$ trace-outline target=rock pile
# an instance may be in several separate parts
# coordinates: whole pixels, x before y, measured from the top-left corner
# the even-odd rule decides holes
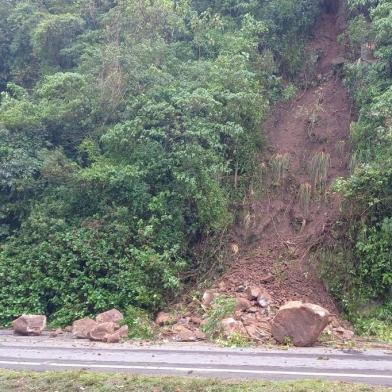
[[[94,320],[90,318],[85,318],[74,321],[72,327],[66,327],[64,330],[66,332],[71,332],[74,338],[83,339],[88,339],[92,341],[99,341],[111,343],[118,343],[124,338],[128,336],[128,326],[125,325],[121,326],[120,324],[124,317],[122,313],[115,309],[113,309],[106,312],[98,314]],[[27,336],[40,336],[46,327],[46,317],[42,315],[23,315],[11,323],[15,334]],[[62,330],[58,329],[50,333],[50,337],[56,337],[64,332]]]
[[[75,338],[84,339],[88,339],[92,341],[98,341],[112,343],[117,343],[121,341],[121,339],[128,336],[128,326],[119,326],[124,317],[120,311],[113,309],[106,312],[98,314],[95,319],[86,318],[74,321],[72,328],[72,334]]]
[[[265,288],[252,286],[248,287],[241,286],[234,294],[233,313],[216,322],[213,327],[217,335],[228,339],[235,334],[259,343],[270,343],[275,341],[279,344],[286,343],[291,343],[296,346],[310,346],[315,344],[324,330],[334,338],[343,341],[352,339],[354,334],[349,329],[343,328],[338,319],[334,317],[325,309],[318,305],[296,301],[288,302],[279,308],[274,303],[272,296]],[[158,313],[155,320],[156,326],[161,327],[162,335],[178,342],[193,342],[206,340],[207,337],[203,330],[203,326],[209,322],[208,318],[217,298],[222,295],[228,296],[222,283],[217,290],[209,290],[204,293],[201,304],[205,314],[201,317],[189,312],[182,316],[163,312]],[[49,336],[56,337],[65,332],[70,332],[74,338],[109,343],[117,343],[128,336],[128,326],[120,324],[124,318],[122,313],[115,308],[97,315],[95,319],[85,318],[74,321],[72,326],[52,331]],[[46,327],[46,317],[41,315],[23,315],[11,323],[15,334],[27,336],[40,336]]]
[[[264,287],[251,286],[247,287],[241,286],[233,295],[235,299],[235,307],[232,314],[226,317],[216,325],[217,332],[223,337],[228,338],[234,334],[241,335],[245,338],[257,342],[265,343],[274,341],[279,344],[290,343],[296,346],[310,346],[316,343],[327,326],[331,323],[330,330],[334,336],[343,340],[350,339],[354,336],[351,331],[339,327],[330,322],[333,318],[327,310],[318,305],[297,301],[290,301],[280,307],[275,306],[272,296]],[[214,304],[215,299],[223,294],[227,296],[223,283],[215,290],[208,290],[203,294],[201,304],[205,312],[202,318],[194,317],[189,313],[184,317],[176,317],[170,314],[162,312],[158,313],[156,320],[156,324],[165,330],[164,334],[174,340],[183,342],[203,340],[207,338],[201,328],[207,323],[209,310]]]
[[[271,328],[270,323],[272,319],[270,305],[273,299],[264,287],[241,287],[235,295],[235,307],[232,315],[225,318],[219,322],[216,326],[218,333],[226,338],[230,338],[231,335],[238,334],[243,336],[248,339],[259,341],[266,341],[271,338]],[[186,314],[186,316],[177,318],[164,312],[159,312],[155,321],[157,325],[165,328],[165,335],[170,337],[172,340],[185,342],[202,340],[206,340],[206,335],[202,331],[204,326],[207,322],[207,315],[209,310],[213,305],[215,300],[226,291],[223,281],[218,286],[218,290],[208,290],[203,294],[201,304],[206,313],[202,318],[196,317],[191,314]]]

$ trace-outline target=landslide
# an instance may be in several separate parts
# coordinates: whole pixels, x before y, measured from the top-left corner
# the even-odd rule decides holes
[[[302,300],[321,305],[334,313],[338,313],[335,303],[318,276],[315,261],[310,261],[309,250],[328,234],[339,213],[339,198],[329,190],[336,177],[345,177],[348,173],[349,128],[352,115],[348,94],[339,77],[339,70],[344,52],[337,39],[343,28],[341,11],[335,7],[327,7],[321,16],[307,49],[307,55],[316,59],[314,67],[304,75],[304,88],[289,102],[278,105],[264,125],[263,131],[266,136],[267,147],[259,163],[262,167],[264,192],[261,198],[252,197],[233,238],[233,249],[240,249],[236,259],[214,287],[224,287],[227,293],[237,292],[239,287],[253,285],[266,287],[278,306],[289,300]]]

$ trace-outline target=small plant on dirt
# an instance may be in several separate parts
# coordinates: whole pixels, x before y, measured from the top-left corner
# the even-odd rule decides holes
[[[351,173],[355,173],[354,172],[358,165],[358,158],[356,152],[353,152],[350,159],[349,165],[349,169]]]
[[[362,317],[364,318],[359,318],[354,321],[354,326],[356,331],[359,335],[367,337],[371,339],[376,339],[387,343],[392,344],[392,333],[391,322],[384,321],[379,319],[375,317],[368,318]]]
[[[335,148],[336,152],[339,158],[341,164],[343,164],[345,156],[346,146],[346,141],[344,140],[340,140],[336,143]]]
[[[285,336],[283,341],[282,344],[284,346],[287,348],[289,348],[294,346],[293,342],[292,337],[288,336]]]
[[[273,181],[274,185],[278,186],[282,184],[282,182],[284,179],[288,170],[290,162],[289,154],[287,153],[283,153],[285,154],[277,154],[272,157],[271,162],[271,169]]]
[[[316,126],[320,120],[320,114],[325,111],[322,104],[324,99],[324,94],[320,89],[317,93],[317,98],[314,106],[310,108],[306,108],[302,107],[299,112],[299,114],[305,116],[305,129],[308,137],[311,142],[321,142],[320,138],[316,136],[314,130]]]
[[[309,213],[309,209],[311,200],[312,190],[312,185],[307,182],[304,183],[300,185],[299,194],[299,201],[300,207],[302,210],[304,214],[305,218],[307,218]]]
[[[288,278],[288,274],[287,269],[285,263],[279,260],[277,260],[272,269],[272,272],[273,274],[279,282],[284,283]]]
[[[324,191],[327,183],[328,173],[330,166],[330,154],[324,152],[320,152],[315,155],[312,159],[310,167],[310,173],[312,181],[313,191],[315,192],[320,191],[320,192]]]
[[[154,331],[152,326],[153,324],[148,315],[148,313],[138,308],[131,306],[129,306],[124,313],[124,318],[121,324],[123,325],[127,325],[129,329],[128,337],[132,339],[148,340],[152,340],[154,337]]]
[[[345,153],[346,145],[346,141],[344,140],[341,140],[337,141],[335,146],[336,152],[340,158],[343,158]]]
[[[239,332],[234,332],[226,339],[218,339],[218,343],[224,347],[236,348],[245,347],[249,347],[252,345],[252,341],[250,339]]]
[[[252,221],[252,215],[250,211],[246,211],[246,212],[243,219],[243,223],[245,230],[248,230],[250,228]]]
[[[213,302],[211,307],[207,313],[207,323],[203,327],[203,331],[207,336],[211,340],[215,338],[220,334],[221,330],[220,322],[226,317],[234,313],[236,302],[235,298],[228,297],[224,296],[218,296]]]

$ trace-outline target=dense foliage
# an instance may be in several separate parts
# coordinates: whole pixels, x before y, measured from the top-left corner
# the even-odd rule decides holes
[[[41,312],[62,325],[75,318],[114,306],[123,309],[134,306],[153,311],[181,287],[180,271],[198,268],[195,246],[206,238],[224,230],[232,221],[231,203],[245,190],[252,175],[255,155],[262,145],[261,124],[268,104],[286,95],[282,75],[290,80],[300,68],[303,42],[319,11],[319,0],[250,0],[242,2],[150,0],[0,0],[0,255],[0,323],[4,324],[22,312]]]
[[[373,1],[353,0],[349,2],[352,17],[347,32],[343,38],[348,47],[352,62],[345,67],[345,81],[351,93],[358,112],[357,120],[352,126],[353,155],[351,161],[352,174],[348,179],[339,181],[337,187],[346,197],[346,222],[341,222],[344,229],[340,256],[335,251],[329,259],[329,275],[331,288],[350,315],[357,318],[358,313],[376,313],[385,321],[392,322],[392,140],[392,2],[388,0]],[[374,59],[366,60],[358,60],[364,48],[370,44],[375,46]]]

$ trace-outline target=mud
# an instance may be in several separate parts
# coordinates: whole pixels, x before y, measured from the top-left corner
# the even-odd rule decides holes
[[[261,198],[252,200],[246,219],[239,231],[242,238],[235,239],[240,245],[240,256],[222,277],[228,292],[237,291],[240,286],[259,285],[267,288],[278,306],[288,300],[303,300],[318,304],[337,314],[338,310],[333,300],[318,276],[315,262],[309,259],[309,249],[328,233],[339,214],[339,198],[330,192],[329,188],[336,178],[348,175],[349,131],[351,116],[350,101],[346,90],[334,69],[336,59],[343,56],[343,48],[336,42],[341,28],[335,2],[331,2],[321,17],[308,48],[309,52],[320,54],[314,71],[315,81],[298,93],[292,101],[278,106],[265,124],[264,129],[268,145],[260,163],[265,169],[264,188],[268,189]],[[312,164],[315,156],[322,156],[330,162],[326,179],[323,189],[317,189]],[[288,169],[283,172],[283,179],[279,182],[273,176],[273,161],[279,155],[288,158]],[[304,202],[300,189],[307,190],[312,194],[309,203]],[[274,277],[269,283],[263,282],[263,278],[270,274]]]

